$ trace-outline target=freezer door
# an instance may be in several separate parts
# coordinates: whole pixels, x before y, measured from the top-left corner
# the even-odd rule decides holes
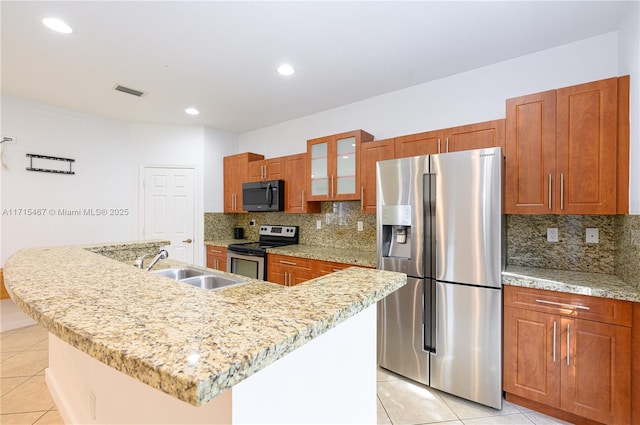
[[[457,396],[498,409],[502,407],[502,290],[436,282],[435,299],[435,351],[430,355],[431,381],[432,387]]]
[[[435,206],[435,280],[460,283],[500,288],[501,284],[501,275],[503,260],[502,171],[502,159],[501,148],[490,148],[435,155],[431,155],[431,174],[435,176],[435,186],[431,194],[431,201]]]
[[[424,304],[423,290],[424,286],[423,280],[409,277],[406,285],[397,290],[378,303],[378,361],[380,366],[418,382],[429,385],[429,360],[428,353],[423,350],[423,324],[422,320]]]

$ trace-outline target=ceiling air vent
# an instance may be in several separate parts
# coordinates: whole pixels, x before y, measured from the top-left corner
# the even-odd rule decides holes
[[[129,94],[134,96],[141,97],[145,94],[144,92],[140,91],[130,88],[120,85],[117,85],[113,88],[117,91],[118,91]]]

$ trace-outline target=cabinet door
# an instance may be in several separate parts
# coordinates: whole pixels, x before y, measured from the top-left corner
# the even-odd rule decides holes
[[[334,157],[334,148],[333,139],[330,135],[329,137],[316,139],[308,141],[308,151],[310,166],[310,176],[309,197],[313,200],[326,200],[330,198],[330,193],[332,181],[331,180],[333,176],[329,173],[333,171],[333,168],[330,169],[330,157]]]
[[[505,173],[505,214],[548,214],[553,212],[552,187],[554,182],[555,162],[556,92],[554,90],[506,100],[506,141],[505,154],[506,158]]]
[[[292,155],[285,157],[283,163],[285,186],[285,212],[290,213],[315,213],[320,212],[321,206],[320,202],[308,202],[307,182],[309,178],[309,174],[307,170],[307,154],[303,153],[302,154]]]
[[[439,130],[435,131],[426,132],[399,137],[395,139],[394,154],[395,158],[399,158],[435,154],[441,152],[441,145],[443,137],[442,131]]]
[[[349,135],[336,136],[335,145],[335,179],[331,178],[334,186],[332,192],[332,199],[337,200],[355,200],[359,198],[360,192],[360,186],[358,173],[360,140],[355,135],[347,134]]]
[[[249,163],[253,161],[258,161],[264,159],[263,155],[252,153],[244,153],[230,156],[223,157],[223,172],[224,176],[223,191],[223,200],[224,212],[231,213],[242,212],[242,183],[249,181],[248,174]]]
[[[553,315],[509,307],[504,307],[504,391],[556,408],[560,407],[560,365],[562,360],[559,342],[561,325],[560,319]]]
[[[263,176],[264,164],[267,162],[262,160],[260,161],[253,161],[248,163],[248,177],[247,181],[254,182],[264,180],[266,179]]]
[[[360,176],[361,186],[360,190],[361,212],[376,214],[376,162],[393,158],[394,154],[394,138],[380,141],[362,143],[360,146]]]
[[[562,319],[562,329],[563,350],[561,408],[572,413],[604,423],[621,424],[630,423],[631,355],[631,328],[584,320]]]
[[[210,268],[222,271],[226,271],[226,265],[227,249],[224,247],[211,246],[207,246],[207,267]]]
[[[497,147],[504,147],[505,123],[505,119],[501,119],[451,128],[444,130],[445,136],[445,145],[442,152],[451,152],[484,148]]]
[[[564,88],[557,90],[556,159],[556,173],[559,180],[560,188],[555,198],[562,214],[616,214],[616,184],[617,108],[617,78],[603,80]]]

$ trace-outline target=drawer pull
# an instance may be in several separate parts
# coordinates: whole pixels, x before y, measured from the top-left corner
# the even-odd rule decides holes
[[[589,310],[590,310],[590,308],[586,306],[563,303],[556,302],[544,300],[536,299],[535,301],[539,303],[546,304],[563,307],[572,309]]]
[[[295,266],[297,266],[297,263],[283,260],[280,260],[280,263],[283,264]]]
[[[570,324],[567,324],[567,335],[566,339],[567,339],[566,343],[567,351],[567,366],[570,366],[570,350],[571,352],[570,343]]]

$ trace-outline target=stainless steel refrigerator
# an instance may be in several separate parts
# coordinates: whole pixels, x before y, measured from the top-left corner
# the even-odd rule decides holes
[[[501,273],[504,265],[503,242],[502,185],[503,161],[500,147],[381,161],[377,163],[377,264],[379,269],[403,272],[408,276],[408,284],[378,303],[378,361],[380,366],[416,381],[457,396],[499,409],[502,405],[502,294]]]

